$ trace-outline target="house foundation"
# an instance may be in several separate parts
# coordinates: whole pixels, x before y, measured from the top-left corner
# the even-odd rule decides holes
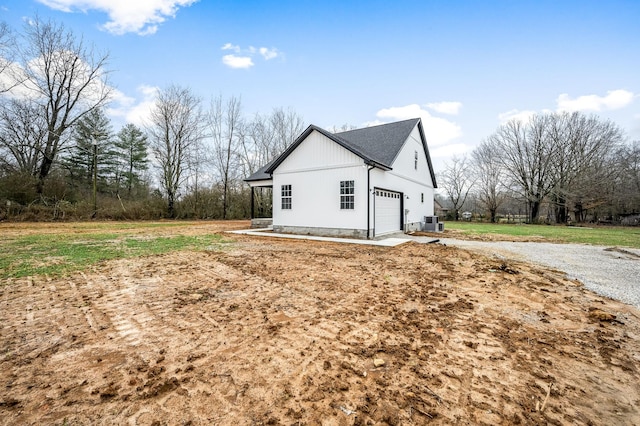
[[[273,220],[272,218],[252,218],[251,221],[251,228],[254,229],[268,228],[268,227],[272,226]]]
[[[282,233],[306,235],[310,235],[332,237],[344,237],[362,239],[367,239],[367,229],[353,229],[331,228],[312,227],[294,226],[273,225],[273,231],[277,233]]]

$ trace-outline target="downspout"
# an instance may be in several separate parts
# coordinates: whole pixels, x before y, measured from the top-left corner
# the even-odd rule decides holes
[[[376,166],[370,165],[367,169],[367,240],[371,239],[370,238],[370,210],[371,198],[370,177],[370,171]],[[365,164],[367,164],[366,161]]]

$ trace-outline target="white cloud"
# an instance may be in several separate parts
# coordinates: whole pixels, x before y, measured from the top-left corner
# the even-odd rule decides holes
[[[110,20],[101,27],[108,32],[119,35],[132,32],[142,35],[154,34],[158,30],[158,25],[175,16],[180,7],[187,7],[200,0],[36,0],[53,9],[69,13],[79,11],[85,13],[90,10],[98,10],[106,13]]]
[[[401,107],[395,107],[379,110],[376,115],[378,119],[375,124],[379,124],[383,122],[395,121],[421,117],[426,138],[430,147],[444,145],[461,136],[462,132],[459,125],[446,119],[432,116],[429,112],[423,109],[417,104],[412,104]],[[367,123],[372,126],[374,123]]]
[[[159,91],[158,87],[142,85],[137,88],[140,100],[126,95],[117,89],[113,91],[111,107],[107,109],[108,116],[119,118],[128,123],[132,123],[140,127],[144,126],[148,119],[151,111],[155,103]]]
[[[107,115],[131,123],[142,126],[147,118],[155,102],[159,89],[155,87],[144,85],[137,88],[140,100],[126,95],[119,90],[107,85],[100,79],[93,79],[89,85],[83,89],[83,95],[79,103],[92,105],[101,100],[105,93],[109,93],[109,102],[106,109]],[[36,89],[34,85],[27,80],[24,68],[16,62],[11,62],[0,76],[0,89],[11,89],[3,94],[10,98],[21,99],[42,100],[40,91]],[[82,62],[78,67],[78,80],[74,85],[84,84],[84,80],[80,73],[85,73],[85,78],[91,66]],[[32,71],[37,73],[43,66],[38,58],[30,61],[27,66],[33,68]],[[16,81],[23,82],[16,85]]]
[[[274,48],[270,49],[265,47],[261,47],[259,50],[260,54],[262,55],[265,60],[270,60],[275,58],[279,56],[279,54],[278,50]]]
[[[534,116],[538,112],[530,110],[525,110],[521,111],[517,109],[512,109],[512,110],[498,114],[498,118],[501,124],[507,123],[509,121],[513,120],[517,120],[523,123],[528,122],[532,116]]]
[[[222,56],[222,62],[226,65],[231,68],[238,69],[246,69],[255,65],[250,57],[246,56],[238,56],[234,54],[230,54]]]
[[[598,111],[615,110],[623,108],[631,104],[636,97],[640,96],[626,90],[619,89],[606,92],[608,94],[604,96],[592,95],[585,95],[572,99],[568,94],[564,93],[559,95],[556,100],[556,112],[569,112]],[[513,109],[509,111],[498,114],[499,121],[503,124],[513,119],[523,122],[528,122],[531,117],[538,113],[546,114],[555,112],[547,109],[539,111]]]
[[[462,106],[462,102],[443,101],[445,102],[431,103],[425,105],[425,106],[437,112],[445,114],[453,115],[457,115]]]
[[[8,90],[5,95],[12,98],[19,99],[44,100],[42,92],[28,75],[33,75],[44,79],[44,71],[47,67],[43,61],[43,57],[37,57],[28,61],[25,66],[17,62],[8,62],[0,58],[2,63],[3,71],[0,75],[0,89]],[[83,60],[78,60],[75,66],[74,77],[70,84],[73,90],[82,92],[82,96],[78,100],[78,104],[92,104],[100,101],[105,95],[112,91],[111,87],[105,85],[100,71],[96,74],[92,74],[92,66]],[[52,52],[49,65],[53,66],[50,73],[56,73],[61,64],[68,64],[70,60],[78,59],[72,51],[58,51]]]
[[[591,111],[614,110],[623,108],[630,104],[635,97],[633,93],[626,90],[619,89],[617,90],[608,91],[606,96],[590,95],[584,95],[573,99],[566,93],[560,94],[556,100],[557,106],[557,111],[565,111],[569,112],[582,111]]]
[[[223,55],[222,62],[230,68],[239,69],[246,69],[255,65],[253,59],[259,54],[263,59],[267,61],[278,57],[282,57],[283,55],[278,49],[274,48],[261,47],[257,48],[253,46],[243,49],[239,46],[231,43],[226,43],[221,48],[221,50],[226,51],[230,50],[234,52],[234,54]]]
[[[19,81],[24,81],[26,77],[24,68],[18,62],[10,62],[0,57],[0,61],[3,71],[0,75],[0,90],[8,90],[4,95],[13,98],[23,99],[30,98],[35,99],[37,96],[37,92],[28,88],[23,84],[18,84]]]
[[[231,44],[232,43],[227,43],[221,47],[221,50],[232,50],[236,52],[239,52],[240,50],[239,46]]]

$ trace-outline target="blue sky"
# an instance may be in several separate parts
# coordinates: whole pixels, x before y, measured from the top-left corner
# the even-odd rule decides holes
[[[468,152],[507,119],[545,111],[580,111],[616,121],[631,140],[640,140],[640,1],[444,1],[348,1],[72,0],[0,0],[0,19],[19,30],[27,17],[52,18],[111,54],[112,81],[117,93],[109,111],[116,127],[128,121],[141,124],[157,89],[173,83],[189,87],[207,103],[212,96],[241,96],[245,115],[270,112],[274,107],[290,108],[304,117],[306,123],[328,128],[345,124],[359,126],[421,116],[436,167],[452,155]]]

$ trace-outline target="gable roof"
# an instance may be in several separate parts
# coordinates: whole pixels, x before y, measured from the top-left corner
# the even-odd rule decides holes
[[[417,125],[419,130],[434,188],[437,187],[431,160],[423,130],[421,119],[417,118],[397,122],[373,126],[334,134],[314,125],[310,125],[281,155],[248,177],[245,181],[253,181],[270,179],[273,172],[313,131],[317,131],[363,159],[366,164],[386,170],[391,170],[394,161],[410,134]]]
[[[398,122],[374,126],[337,133],[336,135],[363,152],[373,160],[390,168],[407,139],[415,127],[420,121],[420,119],[411,119]]]

